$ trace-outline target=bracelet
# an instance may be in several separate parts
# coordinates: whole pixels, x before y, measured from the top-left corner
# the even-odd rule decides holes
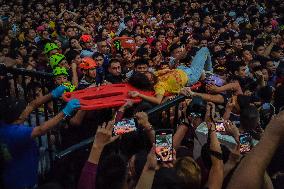
[[[210,155],[211,155],[215,157],[220,160],[223,160],[223,154],[220,152],[215,151],[211,150],[210,151]]]

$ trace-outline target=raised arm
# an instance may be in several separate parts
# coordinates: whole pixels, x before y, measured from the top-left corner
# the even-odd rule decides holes
[[[71,99],[73,100],[70,100],[62,111],[63,112],[61,112],[51,119],[47,121],[36,127],[34,127],[31,136],[33,138],[37,138],[35,137],[41,136],[47,133],[48,131],[57,126],[60,121],[65,117],[70,117],[74,111],[74,110],[79,108],[80,107],[80,103],[79,100],[75,99]]]
[[[221,93],[227,91],[234,91],[235,95],[242,94],[243,94],[241,87],[239,83],[240,82],[232,82],[234,83],[229,83],[220,87],[218,87],[214,85],[207,85],[208,92],[209,91],[217,93]]]
[[[186,124],[182,124],[178,126],[176,131],[173,137],[173,145],[176,150],[180,145],[182,141],[188,130],[188,126],[184,125]]]
[[[224,103],[224,99],[223,96],[218,94],[214,95],[205,93],[201,93],[193,92],[191,91],[190,87],[186,87],[182,89],[180,93],[183,95],[190,97],[196,96],[200,96],[202,99],[206,101],[215,103],[220,104]]]
[[[147,157],[147,160],[140,177],[136,186],[135,189],[151,189],[154,180],[155,172],[157,168],[157,162],[155,150],[155,146],[153,144],[153,146]]]
[[[155,142],[155,132],[150,123],[148,119],[148,115],[144,112],[137,112],[135,116],[139,125],[142,126],[144,131],[152,144],[153,143]]]
[[[53,99],[57,99],[57,98],[61,97],[65,90],[67,90],[67,87],[63,86],[59,86],[50,93],[41,97],[37,98],[30,103],[28,105],[25,109],[21,114],[19,118],[15,123],[18,124],[23,123],[28,117],[32,112],[33,111],[37,108]]]
[[[161,104],[162,100],[163,100],[163,96],[162,95],[150,96],[145,95],[140,93],[137,91],[130,91],[129,94],[129,96],[133,97],[131,98],[139,97],[145,100],[155,104]]]
[[[283,143],[284,129],[284,111],[281,111],[276,117],[271,120],[266,129],[263,136],[260,141],[252,150],[242,161],[239,166],[234,173],[229,184],[227,188],[230,189],[244,189],[242,188],[251,189],[257,189],[262,188],[263,183],[266,169],[270,162],[275,152],[280,144]]]
[[[206,186],[210,189],[221,189],[222,187],[223,180],[224,174],[224,167],[222,158],[220,158],[220,155],[222,155],[221,147],[216,134],[216,129],[214,125],[215,124],[209,124],[209,129],[210,145],[210,150],[212,165],[209,174],[208,180]],[[217,155],[214,154],[219,154],[219,158]]]
[[[88,159],[83,168],[78,184],[78,189],[94,189],[95,187],[96,181],[96,177],[97,165],[98,165],[101,154],[105,146],[106,145],[112,142],[118,138],[119,136],[112,137],[112,131],[114,123],[114,121],[112,121],[107,124],[105,123],[100,127],[97,130],[91,151]]]

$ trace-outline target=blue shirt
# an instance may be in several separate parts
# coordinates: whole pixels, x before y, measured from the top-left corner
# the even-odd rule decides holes
[[[29,187],[33,187],[37,182],[37,178],[38,164],[39,158],[37,145],[35,141],[31,138],[31,134],[33,129],[32,127],[28,127],[22,124],[6,124],[0,121],[0,144],[5,147],[6,147],[5,152],[8,153],[7,157],[10,157],[5,160],[3,171],[1,170],[3,174],[3,180],[5,188],[14,189],[21,189]]]

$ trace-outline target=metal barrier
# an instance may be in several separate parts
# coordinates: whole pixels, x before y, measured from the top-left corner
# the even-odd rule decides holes
[[[3,64],[0,64],[0,73],[1,93],[0,98],[4,96],[13,96],[19,99],[24,99],[29,102],[36,98],[37,93],[35,88],[33,84],[37,84],[37,87],[39,87],[44,95],[48,93],[48,89],[52,84],[53,79],[52,74],[47,73],[28,70],[21,68],[13,68],[7,67]],[[45,172],[46,169],[50,169],[52,167],[54,156],[54,152],[50,143],[50,132],[46,136],[40,137],[36,139],[38,143],[40,151],[41,156],[49,162],[40,162],[41,177],[44,177],[46,173]],[[43,122],[54,116],[58,111],[57,102],[53,102],[53,112],[48,111],[48,104],[44,104],[43,106],[36,109],[32,112],[27,121],[29,126],[38,126]]]
[[[167,126],[167,128],[169,128],[170,122],[170,108],[174,107],[175,108],[174,125],[177,125],[178,121],[178,119],[179,103],[183,102],[186,98],[185,96],[177,96],[175,98],[164,103],[155,107],[147,112],[149,118],[153,117],[154,116],[160,115],[161,112],[166,111],[167,115],[166,118],[167,118],[166,122]],[[59,160],[60,159],[62,159],[75,152],[80,150],[88,148],[93,142],[95,137],[91,137],[89,138],[84,140],[62,151],[56,154],[56,158]]]
[[[23,98],[27,100],[30,93],[27,88],[27,84],[26,79],[28,78],[30,83],[35,82],[40,83],[43,94],[47,94],[46,87],[51,86],[52,78],[52,74],[41,72],[31,71],[20,68],[8,68],[0,64],[0,75],[5,75],[7,84],[5,89],[1,88],[5,91],[3,95],[13,95],[19,98]],[[177,96],[175,98],[155,107],[147,112],[149,117],[149,118],[159,116],[162,118],[161,113],[166,111],[166,116],[163,118],[166,118],[164,127],[169,128],[171,123],[171,114],[170,110],[174,107],[174,118],[173,122],[175,126],[178,122],[179,104],[185,100],[185,96]],[[84,140],[60,152],[56,153],[52,150],[52,146],[48,146],[48,151],[52,168],[54,157],[58,160],[63,159],[71,155],[75,152],[80,150],[89,148],[93,141],[95,137],[91,137]],[[44,120],[40,119],[40,110],[36,109],[34,113],[35,119],[35,124],[39,125],[41,121],[45,121],[50,118],[47,105],[46,103],[44,106]],[[53,102],[53,108],[52,117],[58,113],[58,109],[57,102]],[[36,97],[36,93],[35,89],[32,89],[32,98],[35,99]],[[39,148],[43,145],[40,137],[39,136]],[[29,124],[32,125],[33,120],[29,117]],[[49,135],[47,135],[49,141]]]

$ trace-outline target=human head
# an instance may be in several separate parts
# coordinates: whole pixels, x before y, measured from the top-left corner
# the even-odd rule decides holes
[[[53,71],[54,82],[57,86],[61,85],[66,82],[68,81],[68,74],[67,70],[63,67],[55,67]]]
[[[2,97],[4,98],[0,98],[0,121],[2,121],[8,124],[11,124],[15,122],[20,116],[22,112],[25,108],[27,104],[25,100],[21,99],[17,99],[13,97]],[[4,107],[6,108],[3,108]]]
[[[153,90],[154,85],[156,82],[157,81],[155,76],[152,74],[148,72],[145,74],[145,73],[138,72],[134,72],[130,78],[129,77],[128,83],[134,87],[138,89],[143,90],[149,91]],[[153,77],[152,80],[146,75],[147,74],[151,75]]]
[[[200,188],[201,182],[201,170],[198,164],[190,157],[181,157],[183,158],[178,158],[175,163],[174,167],[177,175],[185,187],[183,188],[191,188],[196,189]]]
[[[104,57],[102,53],[96,53],[93,55],[93,59],[94,58],[96,62],[98,67],[102,66],[104,62]]]
[[[54,68],[58,66],[61,67],[65,67],[68,71],[69,67],[68,63],[64,55],[62,54],[57,53],[53,55],[49,58],[50,65],[53,69]]]
[[[51,56],[57,53],[58,53],[59,48],[57,44],[53,43],[46,43],[44,47],[44,52],[47,56]]]
[[[200,97],[196,96],[195,98],[194,96],[191,102],[188,106],[186,110],[186,115],[191,122],[193,127],[195,128],[197,127],[204,121],[206,112],[206,101],[205,101]]]
[[[101,189],[122,189],[125,184],[126,184],[127,170],[127,163],[126,159],[122,155],[116,154],[110,154],[103,158],[99,165],[97,179],[96,188]]]
[[[111,59],[109,63],[108,70],[111,75],[116,76],[120,76],[122,71],[121,66],[121,64],[119,60],[114,58],[115,59]]]
[[[243,109],[242,110],[240,116],[240,124],[242,128],[246,131],[249,131],[254,130],[259,126],[260,122],[260,118],[259,113],[257,109],[254,105],[250,105]]]
[[[170,50],[171,56],[175,58],[179,57],[180,56],[182,51],[179,45],[177,44],[173,44],[172,46],[171,44]]]
[[[144,73],[148,71],[148,61],[145,59],[138,59],[136,60],[135,60],[134,64],[134,68],[136,72]]]
[[[86,58],[82,58],[82,61],[80,65],[79,66],[82,70],[85,75],[86,76],[90,78],[95,79],[96,77],[96,69],[97,65],[96,61],[89,57],[84,57]]]

